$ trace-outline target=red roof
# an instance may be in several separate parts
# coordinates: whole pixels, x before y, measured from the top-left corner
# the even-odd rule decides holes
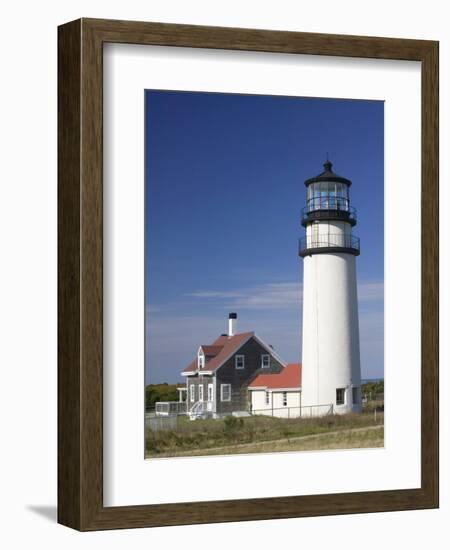
[[[301,364],[297,363],[293,364],[288,364],[283,370],[278,373],[268,374],[260,374],[248,386],[250,389],[255,388],[276,389],[287,388],[285,389],[294,388],[300,388],[302,382],[301,378],[302,368]]]
[[[254,336],[254,332],[247,332],[228,337],[227,335],[223,335],[216,339],[211,346],[201,346],[206,356],[212,355],[211,359],[207,361],[203,371],[213,371],[217,369],[247,341],[250,337]],[[198,368],[198,361],[197,356],[183,372],[184,373],[196,372]],[[207,353],[207,350],[214,350],[215,355]]]
[[[223,348],[223,346],[213,345],[203,345],[199,347],[201,347],[206,357],[213,357],[217,355]]]

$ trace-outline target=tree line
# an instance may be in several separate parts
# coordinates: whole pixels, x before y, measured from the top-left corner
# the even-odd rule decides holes
[[[155,403],[159,401],[178,401],[178,393],[176,384],[171,384],[163,383],[161,384],[148,384],[145,389],[145,404],[146,410],[155,409]]]
[[[379,380],[381,381],[366,382],[366,383],[362,385],[362,390],[363,394],[371,394],[372,397],[379,395],[384,394],[384,380]]]

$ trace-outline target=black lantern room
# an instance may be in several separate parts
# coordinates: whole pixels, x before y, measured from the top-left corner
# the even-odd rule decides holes
[[[349,193],[349,188],[353,182],[348,179],[338,175],[332,171],[332,164],[328,159],[324,164],[324,171],[318,175],[305,181],[305,185],[307,188],[307,205],[302,211],[302,225],[305,226],[309,223],[318,220],[337,220],[349,222],[352,226],[356,224],[356,210],[350,206]]]
[[[356,256],[360,254],[359,238],[352,235],[351,229],[356,223],[357,218],[355,208],[350,206],[349,189],[352,184],[350,180],[335,173],[332,169],[332,163],[327,159],[324,165],[324,171],[318,175],[305,181],[305,185],[307,189],[307,204],[302,210],[301,224],[307,229],[307,235],[299,240],[299,255],[303,257],[315,254],[336,253],[348,253]],[[338,224],[326,223],[335,221],[349,223],[348,230],[344,226],[339,229]]]

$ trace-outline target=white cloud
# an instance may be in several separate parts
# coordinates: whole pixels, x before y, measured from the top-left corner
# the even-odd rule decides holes
[[[268,283],[261,285],[251,286],[247,288],[223,291],[217,290],[202,290],[186,294],[187,297],[202,299],[219,300],[224,302],[222,307],[226,308],[247,310],[250,309],[276,309],[297,308],[302,299],[302,286],[300,282],[282,282],[278,283]],[[363,282],[358,285],[358,298],[360,302],[383,300],[384,294],[384,286],[383,282]]]
[[[240,297],[241,293],[237,291],[197,291],[199,292],[188,293],[184,295],[186,296],[198,298],[229,298]]]
[[[301,285],[299,282],[284,282],[280,283],[270,283],[229,291],[219,291],[213,290],[203,291],[199,291],[187,294],[186,296],[203,299],[214,299],[222,300],[224,308],[245,310],[252,309],[264,309],[297,308],[302,296]]]

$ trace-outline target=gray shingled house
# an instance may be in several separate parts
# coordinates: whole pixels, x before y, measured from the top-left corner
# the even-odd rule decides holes
[[[266,343],[253,332],[236,333],[236,327],[237,317],[236,313],[229,313],[229,334],[222,334],[211,345],[200,345],[195,358],[181,373],[186,379],[186,411],[192,419],[209,416],[214,417],[220,417],[229,414],[241,414],[249,411],[249,400],[247,387],[258,374],[265,373],[279,373],[287,364],[277,355],[272,347]]]

